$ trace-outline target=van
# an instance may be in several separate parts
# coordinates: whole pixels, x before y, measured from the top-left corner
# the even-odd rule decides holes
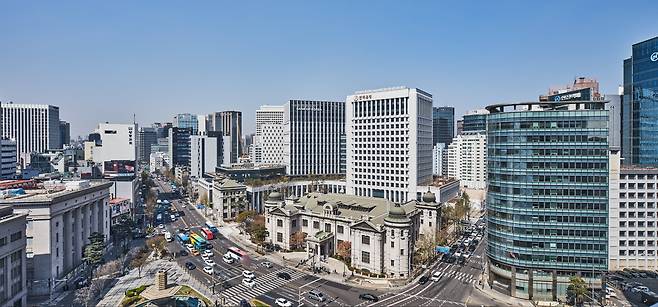
[[[325,295],[321,292],[318,290],[314,289],[308,292],[308,298],[311,299],[321,302],[323,302],[327,299]]]

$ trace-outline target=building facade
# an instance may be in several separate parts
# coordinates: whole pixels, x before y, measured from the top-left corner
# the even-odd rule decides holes
[[[658,165],[658,126],[656,126],[658,115],[654,107],[658,102],[658,36],[632,45],[632,56],[624,61],[623,70],[623,82],[624,86],[622,104],[622,156],[625,164],[648,165]]]
[[[603,101],[573,101],[546,103],[534,102],[494,105],[487,108],[491,113],[487,119],[487,156],[488,190],[486,198],[487,210],[487,247],[489,283],[496,282],[506,286],[506,293],[512,296],[535,300],[565,300],[570,276],[579,275],[594,288],[600,288],[604,274],[608,269],[608,191],[609,169],[608,114]]]
[[[447,176],[454,178],[459,180],[462,187],[473,189],[485,189],[487,181],[487,135],[483,132],[478,132],[468,131],[461,134],[454,138],[452,143],[448,146],[447,153]]]
[[[16,141],[0,137],[0,179],[13,179],[16,177],[17,155],[16,156],[17,148]]]
[[[65,121],[60,121],[60,142],[62,146],[70,144],[71,139],[70,134],[70,123],[69,123]]]
[[[212,201],[214,213],[222,220],[234,220],[240,212],[244,211],[247,207],[246,192],[246,186],[234,180],[226,178],[217,178],[213,180],[213,186],[212,193],[209,197]]]
[[[444,143],[436,143],[433,148],[432,155],[432,174],[435,176],[447,176],[448,172],[448,150]]]
[[[198,119],[197,115],[188,113],[182,113],[174,116],[173,123],[173,127],[190,129],[190,134],[193,135],[197,134],[198,130]]]
[[[283,155],[288,174],[292,176],[323,175],[345,174],[345,102],[294,100],[289,100],[284,107],[284,150]]]
[[[190,144],[191,128],[178,128],[174,127],[169,130],[168,145],[168,155],[171,160],[171,167],[174,168],[178,166],[189,167],[191,160],[191,142]]]
[[[340,194],[310,193],[301,197],[291,196],[285,200],[280,192],[271,192],[265,204],[266,226],[270,234],[268,241],[286,250],[303,248],[316,261],[322,257],[333,256],[341,245],[347,244],[351,246],[351,264],[356,269],[392,279],[405,279],[411,274],[415,244],[421,234],[426,235],[435,234],[439,226],[436,222],[440,216],[440,207],[429,191],[422,201],[411,201],[402,205],[393,203],[385,199]]]
[[[1,125],[2,137],[12,139],[16,141],[17,151],[17,160],[20,159],[21,154],[28,154],[31,152],[44,152],[49,149],[55,149],[62,148],[60,132],[60,128],[59,107],[50,105],[26,104],[1,103],[2,115]]]
[[[609,258],[609,270],[613,271],[626,269],[653,270],[658,270],[658,211],[657,207],[658,201],[658,168],[624,165],[614,175],[611,171],[610,182]]]
[[[190,177],[199,178],[203,177],[203,174],[207,172],[214,172],[216,167],[220,165],[222,160],[222,140],[221,133],[213,131],[206,135],[195,135],[191,136],[191,154]]]
[[[0,240],[3,244],[0,248],[0,286],[0,306],[27,306],[27,295],[28,291],[26,270],[27,266],[26,251],[26,220],[27,214],[21,213],[13,213],[12,206],[1,205],[0,208]]]
[[[445,106],[441,107],[433,107],[433,145],[441,143],[445,144],[446,148],[450,144],[454,136],[455,122],[454,107]]]
[[[102,164],[107,161],[117,160],[136,161],[137,156],[136,135],[137,129],[136,124],[120,124],[100,123],[95,132],[100,136],[100,140],[96,142],[95,146],[93,149],[93,161]]]
[[[346,123],[347,127],[347,194],[389,199],[396,204],[416,199],[417,186],[429,184],[432,180],[432,95],[419,89],[402,87],[358,92],[347,97]]]
[[[486,132],[486,127],[488,110],[473,110],[464,115],[463,117],[461,133],[460,134],[467,132],[478,132],[482,133]]]
[[[239,163],[239,158],[242,152],[242,113],[239,111],[223,111],[219,113],[221,126],[221,130],[225,140],[223,143],[225,148],[224,151],[229,154],[224,156],[224,160],[230,163]]]
[[[148,162],[150,157],[151,151],[151,146],[158,143],[157,133],[156,129],[151,127],[140,127],[137,136],[137,160],[140,162]]]
[[[0,204],[12,205],[15,213],[27,214],[27,227],[25,235],[27,242],[26,252],[27,258],[27,265],[28,295],[48,295],[53,291],[59,291],[67,282],[71,282],[77,273],[83,269],[83,249],[90,235],[95,232],[102,233],[107,240],[110,234],[109,201],[110,197],[109,190],[111,183],[106,183],[83,181],[66,181],[62,182],[48,182],[40,189],[26,190],[27,194],[0,199]]]

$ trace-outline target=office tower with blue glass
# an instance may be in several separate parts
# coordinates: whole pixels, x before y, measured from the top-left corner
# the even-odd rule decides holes
[[[446,106],[440,107],[433,107],[433,146],[437,144],[444,144],[444,147],[447,147],[451,143],[454,136],[455,122],[454,111],[454,107]]]
[[[487,233],[489,284],[505,285],[500,289],[513,297],[537,300],[565,300],[570,276],[579,275],[593,288],[600,288],[603,274],[607,271],[608,241],[608,207],[609,173],[611,153],[608,142],[608,112],[605,108],[606,101],[560,101],[556,102],[530,102],[493,105],[486,108],[491,112],[487,117],[488,178],[487,209]]]
[[[198,116],[194,114],[185,113],[181,113],[174,116],[173,125],[173,127],[182,128],[186,128],[190,129],[192,135],[196,135],[199,127],[198,126]]]
[[[627,164],[648,165],[658,165],[658,36],[654,38],[637,43],[632,46],[632,56],[624,61],[623,66],[624,93],[622,101],[622,128],[622,151],[623,163]]]

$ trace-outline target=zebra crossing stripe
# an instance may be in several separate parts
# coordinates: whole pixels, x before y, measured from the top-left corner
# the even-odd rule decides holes
[[[281,270],[269,273],[260,277],[256,277],[257,284],[252,288],[246,286],[241,284],[225,290],[220,294],[226,297],[229,302],[236,305],[243,299],[250,299],[266,293],[274,289],[279,288],[286,283],[304,276],[306,274],[291,270]],[[276,277],[278,272],[286,272],[292,276],[290,281]]]

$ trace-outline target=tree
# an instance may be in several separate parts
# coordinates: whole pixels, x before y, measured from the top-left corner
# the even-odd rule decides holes
[[[139,251],[134,257],[131,261],[130,265],[131,265],[132,268],[137,268],[138,270],[138,277],[141,277],[141,271],[143,267],[147,262],[149,254],[149,252],[147,248],[143,248],[139,250]]]
[[[209,202],[207,193],[201,192],[203,193],[200,193],[198,198],[198,202],[204,205],[205,206],[207,206]]]
[[[105,247],[105,239],[103,234],[98,232],[94,232],[88,237],[90,243],[85,246],[84,251],[83,258],[88,264],[92,270],[98,266],[103,260],[104,251]]]
[[[587,285],[583,279],[579,276],[571,276],[569,285],[567,289],[567,295],[569,299],[574,301],[574,305],[582,305],[584,298],[588,292]]]
[[[436,245],[436,240],[435,235],[428,234],[423,236],[416,244],[417,248],[417,256],[418,254],[417,260],[421,263],[426,263],[431,259],[434,254],[434,250]]]
[[[306,233],[299,230],[291,235],[290,241],[292,250],[293,249],[298,249],[303,247],[304,242],[307,235]]]
[[[255,215],[256,217],[256,212],[252,210],[247,210],[249,211],[243,211],[238,214],[236,218],[236,221],[244,226],[249,219],[254,217]]]
[[[163,257],[166,251],[166,240],[161,236],[153,236],[155,237],[149,238],[146,242],[146,247],[150,249],[155,252],[158,257]]]
[[[349,263],[351,262],[351,242],[349,241],[342,241],[338,243],[336,250],[336,255],[341,259],[346,262]]]
[[[267,230],[265,226],[265,219],[263,215],[255,216],[253,221],[249,227],[249,232],[252,242],[259,246],[263,244],[268,234]]]

